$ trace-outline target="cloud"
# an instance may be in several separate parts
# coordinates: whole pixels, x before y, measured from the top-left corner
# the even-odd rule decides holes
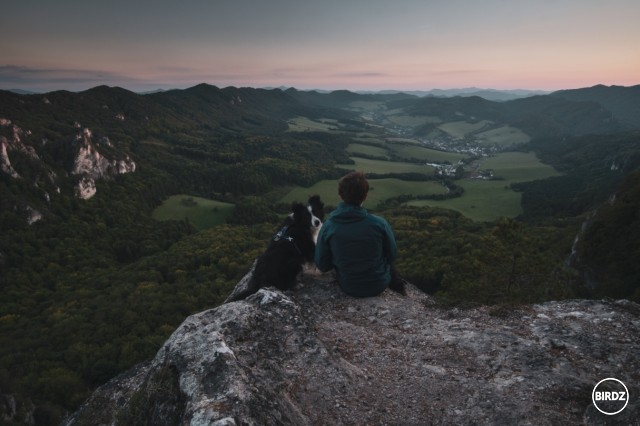
[[[250,84],[255,75],[246,75],[227,73],[218,74],[205,72],[193,68],[177,66],[165,66],[149,69],[140,75],[134,75],[107,71],[65,68],[37,68],[13,65],[0,65],[0,89],[23,89],[38,92],[45,92],[58,90],[81,91],[100,85],[119,86],[134,91],[145,91],[159,89],[186,88],[203,82],[222,85],[235,84]]]
[[[346,73],[342,73],[332,74],[331,77],[346,78],[370,78],[387,77],[390,75],[386,73],[376,72],[350,72]]]
[[[449,69],[451,70],[433,71],[429,71],[428,74],[433,75],[470,75],[481,74],[485,73],[490,72],[489,70],[475,69]]]
[[[78,90],[102,84],[118,84],[133,80],[125,76],[115,73],[97,70],[68,69],[56,68],[33,68],[24,66],[10,65],[0,65],[0,87],[5,88],[27,88],[45,90],[55,90],[59,89]]]

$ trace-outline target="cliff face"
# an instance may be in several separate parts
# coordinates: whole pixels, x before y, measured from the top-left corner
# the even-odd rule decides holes
[[[0,117],[0,175],[7,175],[10,180],[25,180],[31,185],[36,196],[27,201],[30,197],[12,196],[1,204],[6,208],[23,213],[27,223],[33,224],[45,216],[38,208],[49,206],[52,194],[59,194],[64,190],[55,169],[63,176],[74,175],[74,192],[77,197],[86,200],[96,195],[96,181],[102,179],[112,179],[118,175],[136,172],[136,164],[128,154],[114,147],[107,137],[103,137],[97,142],[93,140],[91,129],[86,128],[82,129],[80,124],[76,122],[73,127],[78,130],[74,141],[67,142],[74,147],[73,164],[70,169],[60,168],[59,163],[64,163],[63,158],[57,158],[51,162],[51,155],[38,156],[38,150],[42,151],[47,144],[47,140],[36,141],[30,130],[25,130],[14,124],[8,119]],[[16,157],[22,160],[22,168],[27,174],[21,173],[18,166],[14,166],[11,159]],[[33,205],[33,198],[39,199],[40,207]],[[43,159],[48,158],[49,163]]]
[[[439,308],[430,297],[409,285],[407,297],[388,291],[379,297],[357,300],[341,293],[331,276],[303,277],[300,288],[287,294],[265,288],[243,301],[229,303],[187,318],[152,359],[105,384],[67,421],[67,425],[98,424],[210,425],[273,424],[586,424],[617,423],[634,424],[640,416],[638,397],[640,390],[640,305],[624,301],[565,301],[508,309],[482,307],[468,310]],[[625,382],[631,396],[628,406],[617,416],[606,416],[595,409],[591,397],[595,384],[611,376]]]
[[[135,172],[136,165],[127,154],[123,160],[108,159],[99,152],[92,141],[92,134],[90,129],[85,128],[81,135],[77,135],[77,140],[82,141],[78,150],[71,173],[81,177],[76,186],[76,195],[82,199],[88,199],[94,196],[96,192],[95,180],[100,179],[107,179],[119,174]]]

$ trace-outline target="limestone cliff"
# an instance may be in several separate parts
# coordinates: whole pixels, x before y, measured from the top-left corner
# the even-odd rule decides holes
[[[58,174],[64,177],[72,175],[75,196],[87,200],[96,194],[96,181],[103,179],[111,179],[119,175],[135,172],[137,165],[129,154],[115,147],[106,135],[95,141],[90,129],[81,127],[80,122],[73,123],[76,130],[75,140],[67,143],[72,146],[72,166],[59,167],[67,162],[62,154],[52,156],[50,152],[42,156],[38,154],[50,142],[45,138],[37,142],[30,130],[25,130],[14,124],[9,119],[0,117],[0,177],[6,175],[11,180],[25,180],[33,189],[35,197],[11,196],[4,200],[5,207],[17,212],[22,212],[27,222],[31,224],[41,220],[44,216],[53,194],[60,194],[64,189],[64,179],[59,179]],[[19,167],[11,161],[17,157],[25,173],[21,172]],[[34,198],[39,204],[34,204]]]
[[[77,136],[77,139],[80,143],[78,151],[75,157],[73,168],[71,173],[80,177],[76,187],[76,195],[82,199],[88,199],[94,196],[96,192],[95,180],[99,179],[107,179],[120,174],[134,172],[136,168],[136,163],[127,155],[122,159],[118,160],[114,159],[109,159],[99,152],[92,140],[92,134],[90,129],[85,128],[82,133]]]
[[[46,191],[54,188],[59,191],[56,182],[57,177],[53,169],[43,162],[32,145],[26,143],[31,135],[30,131],[22,129],[5,118],[0,118],[0,127],[8,137],[0,134],[0,175],[6,175],[12,180],[21,180],[25,178],[13,167],[10,156],[16,155],[23,157],[23,161],[25,161],[37,164],[33,186],[38,192],[42,192],[48,203],[49,195]],[[23,213],[27,223],[32,224],[42,219],[43,215],[39,210],[25,201],[17,202],[14,200],[3,200],[5,205],[11,206],[14,211],[19,211]]]
[[[461,309],[439,307],[432,298],[409,285],[407,297],[388,291],[375,298],[355,299],[341,293],[329,274],[321,277],[303,277],[299,289],[285,293],[266,288],[242,301],[229,303],[187,318],[160,349],[155,358],[104,384],[65,424],[247,425],[292,424],[298,425],[431,424],[638,424],[640,387],[640,306],[626,301],[597,301],[575,300],[512,308],[484,307]],[[597,411],[590,398],[596,382],[613,376],[627,384],[631,397],[628,406],[617,416],[607,416]]]

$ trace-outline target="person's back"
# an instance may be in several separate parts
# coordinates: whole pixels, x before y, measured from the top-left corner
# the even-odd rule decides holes
[[[361,205],[368,193],[369,185],[363,173],[355,172],[342,178],[339,183],[339,194],[343,200],[324,223],[319,235],[315,255],[315,263],[321,271],[325,272],[335,268],[339,284],[344,292],[355,297],[375,296],[385,290],[394,278],[392,264],[397,254],[396,242],[390,226],[385,219],[368,213]]]

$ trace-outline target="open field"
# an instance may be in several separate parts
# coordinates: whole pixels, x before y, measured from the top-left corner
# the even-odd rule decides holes
[[[396,143],[405,144],[420,145],[420,141],[419,141],[415,139],[406,138],[394,137],[390,137],[392,138],[387,138],[387,141],[392,144],[398,144]]]
[[[158,207],[153,212],[152,217],[157,220],[182,220],[186,219],[194,225],[199,230],[210,228],[225,222],[226,218],[232,214],[234,208],[233,204],[196,197],[182,194],[172,196],[166,200]]]
[[[422,200],[409,202],[408,205],[441,207],[456,210],[475,221],[488,221],[495,220],[501,217],[515,217],[522,212],[520,201],[522,195],[508,188],[511,183],[529,181],[559,175],[553,168],[540,162],[533,153],[506,152],[483,160],[480,166],[481,169],[494,169],[495,175],[506,180],[460,180],[455,182],[466,190],[462,197],[440,201],[432,200]]]
[[[407,127],[416,127],[424,125],[428,123],[439,123],[442,121],[436,117],[421,116],[399,115],[386,115],[387,120],[394,124],[398,126]]]
[[[503,217],[515,217],[522,212],[520,204],[521,194],[509,189],[511,183],[529,181],[559,175],[553,168],[540,162],[534,153],[506,152],[492,157],[487,157],[480,160],[479,169],[493,169],[495,174],[501,180],[475,180],[467,179],[455,181],[466,190],[462,197],[440,201],[432,200],[411,201],[407,204],[417,206],[431,206],[457,210],[475,221],[491,221]],[[365,206],[375,210],[380,201],[403,194],[419,195],[444,193],[444,188],[435,182],[408,182],[395,179],[370,180],[372,188]],[[355,165],[337,165],[342,168],[363,171],[367,173],[401,173],[405,172],[434,173],[431,167],[418,164],[368,159],[354,157]],[[319,194],[328,205],[335,205],[340,201],[337,192],[337,180],[324,180],[308,188],[295,187],[280,200],[286,202],[306,200],[312,194]],[[387,144],[396,155],[403,154],[409,157],[433,161],[449,161],[454,164],[465,155],[434,150],[415,145]],[[351,150],[375,155],[384,152],[383,148],[374,147],[358,144],[351,144]]]
[[[292,119],[287,122],[289,127],[288,131],[300,132],[311,131],[323,131],[327,132],[334,131],[338,130],[338,124],[336,120],[330,119],[326,119],[312,120],[306,117],[297,117]]]
[[[376,147],[368,145],[360,144],[349,144],[347,148],[347,152],[352,153],[359,153],[372,156],[381,157],[388,157],[389,154],[387,149],[380,147]]]
[[[424,195],[433,194],[441,194],[445,192],[445,188],[438,183],[433,181],[421,182],[410,182],[397,179],[369,179],[370,191],[367,199],[365,202],[365,207],[375,209],[381,201],[404,194]],[[306,200],[311,195],[318,194],[326,204],[334,206],[338,204],[340,200],[337,192],[338,184],[337,180],[323,180],[308,188],[300,187],[296,187],[284,197],[281,201],[287,203]]]
[[[481,163],[480,169],[494,169],[496,177],[507,179],[508,183],[529,181],[554,176],[561,175],[556,171],[552,167],[541,162],[534,153],[510,152],[506,152],[495,156],[484,158]]]
[[[386,142],[385,140],[374,135],[371,135],[361,134],[356,137],[350,138],[355,142],[363,142],[371,144],[375,144],[381,146],[386,146]]]
[[[353,170],[362,171],[366,173],[377,173],[381,174],[388,173],[404,173],[409,172],[427,174],[432,174],[434,171],[433,167],[417,164],[408,163],[366,159],[362,158],[354,157],[355,165],[339,164],[337,167]]]
[[[476,134],[477,142],[482,144],[506,146],[523,144],[530,141],[530,137],[519,129],[508,126],[504,126]]]
[[[465,121],[451,122],[441,124],[438,128],[451,136],[455,138],[464,138],[467,134],[478,131],[482,129],[491,124],[492,123],[486,120],[483,120],[476,123],[470,123]]]
[[[442,163],[447,161],[453,164],[466,157],[464,154],[440,151],[416,145],[393,144],[389,146],[394,154],[399,157],[409,159],[415,158],[427,162],[433,162]]]
[[[462,197],[444,200],[440,201],[436,200],[419,200],[408,202],[407,205],[416,206],[426,206],[437,207],[455,210],[460,212],[474,221],[490,221],[495,220],[501,217],[514,217],[520,214],[522,211],[520,203],[521,194],[504,187],[509,184],[504,181],[493,181],[465,180],[456,182],[466,190]]]
[[[377,138],[362,138],[352,138],[356,143],[351,144],[347,147],[347,151],[351,153],[359,153],[379,157],[387,157],[392,154],[403,159],[415,159],[427,162],[441,163],[448,162],[454,164],[467,156],[463,154],[436,150],[422,146],[420,141],[414,139],[398,138],[389,138],[385,141]],[[368,144],[358,144],[359,141],[368,143]],[[378,145],[377,147],[371,146],[369,143]],[[398,168],[405,168],[403,166]],[[373,166],[378,167],[379,165]]]

